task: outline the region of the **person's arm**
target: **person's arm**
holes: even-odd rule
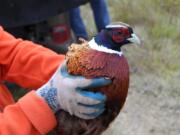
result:
[[[12,36],[4,31],[0,27],[0,53],[0,74],[0,79],[3,79],[15,82],[22,86],[32,88],[40,87],[43,83],[48,82],[46,84],[39,88],[36,93],[33,91],[29,93],[20,99],[16,104],[7,106],[0,115],[0,134],[8,135],[15,134],[34,135],[45,134],[51,130],[55,127],[56,123],[55,117],[53,113],[60,109],[68,112],[72,115],[82,118],[87,119],[91,119],[96,117],[100,115],[104,110],[106,97],[100,93],[95,93],[81,90],[86,88],[93,87],[108,85],[112,81],[105,79],[101,78],[93,79],[86,79],[80,76],[72,76],[68,74],[67,70],[63,70],[65,66],[61,66],[57,69],[58,66],[63,64],[60,62],[64,61],[64,56],[60,56],[48,50],[41,47],[35,46],[32,42],[24,41],[16,39]],[[54,74],[49,81],[47,81],[54,72]]]
[[[60,63],[64,60],[64,56],[57,54],[47,49],[28,41],[24,41],[20,39],[16,39],[11,35],[6,32],[0,27],[0,80],[7,80],[18,84],[23,87],[36,89],[44,84],[56,70]],[[23,134],[28,135],[46,134],[55,127],[56,123],[55,117],[53,112],[49,107],[47,103],[34,92],[31,92],[23,97],[15,104],[7,106],[0,114],[0,134],[7,135],[19,135]]]
[[[55,127],[56,123],[56,120],[54,114],[49,107],[44,101],[43,99],[39,98],[33,90],[32,92],[31,92],[27,94],[19,100],[16,104],[10,105],[9,105],[4,109],[3,113],[0,113],[0,134],[5,135],[42,135],[46,134]]]
[[[89,79],[79,76],[73,76],[68,73],[66,69],[66,64],[61,64],[52,77],[46,84],[41,87],[35,92],[33,91],[27,94],[23,97],[16,103],[12,105],[8,105],[3,111],[3,113],[0,113],[0,134],[7,135],[40,135],[47,133],[55,127],[56,123],[54,113],[59,110],[63,110],[68,112],[72,115],[85,119],[92,119],[98,116],[103,113],[105,105],[106,98],[104,94],[91,92],[87,90],[90,87],[96,87],[106,85],[108,85],[111,81],[103,78]]]
[[[15,38],[11,35],[6,32],[0,27],[0,76],[0,80],[6,80],[12,82],[14,82],[21,86],[25,88],[37,89],[38,88],[44,84],[56,70],[60,63],[64,60],[64,56],[62,55],[58,55],[54,52],[50,50],[35,44],[29,41],[24,41],[21,39],[17,39]]]

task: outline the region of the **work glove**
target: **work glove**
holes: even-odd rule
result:
[[[64,62],[57,70],[50,80],[44,85],[35,92],[41,97],[45,99],[45,100],[53,111],[56,112],[60,109],[61,109],[68,112],[72,115],[74,115],[80,118],[87,119],[91,119],[95,118],[101,114],[102,114],[105,109],[105,106],[106,96],[99,92],[92,92],[88,91],[88,89],[96,87],[103,86],[107,85],[111,83],[110,79],[101,78],[87,79],[82,76],[74,76],[69,74],[67,70],[66,62]]]

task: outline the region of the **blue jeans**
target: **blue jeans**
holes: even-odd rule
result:
[[[104,28],[106,28],[104,27],[110,23],[109,11],[108,13],[107,5],[105,0],[91,0],[90,3],[92,9],[95,22],[98,32],[99,31]],[[80,37],[84,37],[82,38],[88,39],[88,36],[85,26],[81,17],[80,9],[78,6],[77,8],[71,9],[70,12],[70,24],[72,29],[74,33],[77,38]]]

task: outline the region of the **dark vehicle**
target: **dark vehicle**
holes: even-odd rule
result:
[[[69,23],[68,12],[66,12],[70,9],[86,3],[91,0],[54,0],[50,1],[44,0],[30,0],[32,1],[16,0],[17,1],[11,0],[3,1],[1,0],[0,9],[0,25],[2,25],[5,29],[7,31],[14,35],[14,36],[33,41],[51,49],[59,53],[65,53],[67,50],[68,45],[73,41],[73,39],[71,33],[71,29]]]

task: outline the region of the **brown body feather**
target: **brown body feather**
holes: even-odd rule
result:
[[[103,77],[107,77],[113,80],[112,84],[105,87],[95,88],[97,89],[91,89],[91,91],[99,91],[103,93],[107,96],[106,111],[99,117],[95,119],[91,120],[86,120],[80,119],[74,116],[72,116],[65,112],[61,110],[57,115],[59,123],[57,129],[57,134],[62,135],[100,135],[109,125],[119,113],[126,99],[129,83],[129,69],[128,64],[124,56],[120,56],[116,54],[110,54],[102,52],[97,51],[89,48],[87,44],[77,45],[79,44],[72,44],[67,56],[68,63],[67,61],[68,70],[70,74],[79,75],[85,76],[86,78]]]

